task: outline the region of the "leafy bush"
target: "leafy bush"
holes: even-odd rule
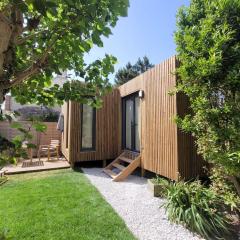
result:
[[[55,111],[51,110],[53,111],[50,111],[45,114],[41,117],[40,118],[42,121],[47,122],[57,122],[59,117],[59,112]]]
[[[31,142],[33,138],[33,136],[31,132],[31,130],[35,130],[37,132],[43,132],[47,129],[46,125],[38,121],[34,120],[30,121],[26,126],[23,125],[19,122],[15,122],[11,123],[11,128],[18,130],[20,134],[15,136],[12,140],[12,142],[10,142],[4,138],[0,138],[0,166],[2,166],[8,163],[16,163],[19,158],[27,158],[28,156],[26,151],[26,147],[27,149],[31,149],[36,148],[36,145]],[[25,145],[25,148],[22,146]]]
[[[204,0],[191,0],[189,6],[180,9],[177,20],[177,29],[175,36],[177,47],[178,58],[181,64],[177,70],[179,78],[177,90],[186,94],[189,98],[190,105],[189,114],[178,116],[177,121],[178,125],[186,132],[191,132],[195,137],[199,152],[207,162],[220,165],[224,168],[224,175],[229,176],[240,196],[240,103],[240,53],[239,49],[240,35],[239,21],[240,11],[240,0],[212,0],[208,1]]]
[[[14,150],[14,144],[6,139],[0,136],[0,167],[8,163],[14,163],[13,152],[14,152],[13,148]]]
[[[36,145],[31,142],[33,138],[33,136],[31,132],[31,130],[35,130],[37,132],[45,132],[47,128],[47,126],[39,121],[33,120],[26,125],[28,126],[24,126],[19,122],[14,122],[11,124],[11,128],[13,128],[19,131],[21,133],[20,134],[15,136],[12,141],[13,141],[14,145],[15,153],[15,157],[18,158],[22,157],[25,158],[27,157],[26,149],[32,149],[36,148]],[[26,147],[26,148],[23,148],[23,145],[27,146]]]
[[[5,138],[1,136],[0,137],[0,151],[2,151],[8,149],[10,147],[14,147],[14,144]]]
[[[217,194],[222,197],[223,201],[224,201],[225,205],[229,207],[231,211],[238,213],[240,212],[240,197],[239,197],[233,184],[224,173],[224,171],[223,167],[215,165],[211,170],[210,174],[212,175],[210,176],[211,182],[211,189]]]
[[[222,236],[227,235],[231,233],[229,221],[226,216],[223,210],[223,203],[222,198],[209,188],[207,188],[198,181],[192,182],[193,183],[179,181],[181,182],[173,183],[169,184],[167,191],[167,202],[163,205],[166,209],[169,220],[178,224],[182,224],[191,230],[198,233],[207,239],[221,238]]]
[[[0,168],[7,164],[11,164],[16,163],[16,158],[14,157],[15,153],[15,152],[14,148],[9,148],[9,149],[1,151],[0,152]]]

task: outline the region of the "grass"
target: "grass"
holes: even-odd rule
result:
[[[26,240],[30,239],[39,240],[64,240],[68,239],[93,240],[118,240],[130,240],[135,239],[126,226],[122,219],[117,215],[109,204],[105,201],[97,190],[86,178],[83,173],[78,172],[68,169],[66,170],[58,170],[45,172],[24,174],[12,176],[9,181],[0,187],[0,232],[8,230],[8,237],[11,239]]]

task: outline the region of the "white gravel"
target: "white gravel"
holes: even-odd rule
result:
[[[131,175],[124,182],[113,182],[109,177],[104,174],[100,168],[83,168],[84,173],[91,182],[100,192],[107,201],[123,219],[128,227],[139,240],[200,240],[198,236],[194,235],[182,226],[170,223],[167,218],[164,208],[159,208],[164,202],[164,200],[159,198],[154,198],[147,187],[147,180],[140,177]]]

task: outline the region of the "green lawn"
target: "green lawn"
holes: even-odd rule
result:
[[[74,170],[60,170],[37,173],[24,174],[12,176],[8,182],[0,187],[0,231],[7,228],[9,237],[18,240],[22,239],[61,240],[75,240],[101,240],[99,239],[121,240],[136,239],[129,231],[121,218],[116,214],[112,208],[102,197],[96,189],[86,178],[82,173],[73,171]]]

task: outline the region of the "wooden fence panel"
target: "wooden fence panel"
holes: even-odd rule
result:
[[[58,140],[62,141],[61,140],[61,134],[57,129],[57,123],[55,122],[44,122],[44,123],[47,127],[47,129],[45,133],[36,132],[35,130],[31,130],[31,134],[33,135],[33,138],[31,142],[38,146],[41,145],[45,145],[49,144],[51,139]],[[16,136],[22,134],[16,129],[12,129],[9,122],[0,122],[0,136],[1,136],[9,140],[10,141]],[[25,127],[26,127],[30,126],[30,122],[24,121],[18,121]],[[37,150],[33,151],[33,155],[36,156],[36,151]]]

